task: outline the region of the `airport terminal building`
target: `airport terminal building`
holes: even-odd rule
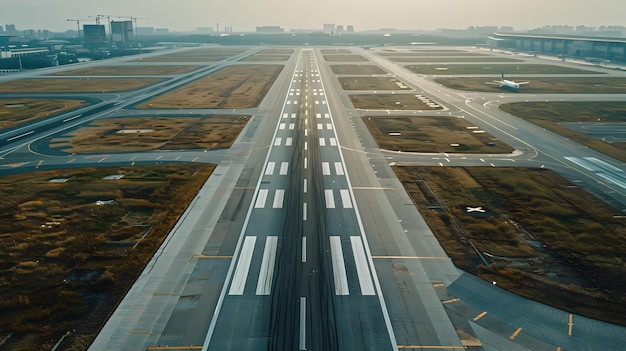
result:
[[[592,61],[609,61],[626,62],[626,39],[620,38],[586,37],[580,36],[558,35],[546,35],[515,33],[495,33],[487,38],[487,44],[489,48],[512,49],[536,53],[540,53],[566,57],[571,57],[585,59]]]

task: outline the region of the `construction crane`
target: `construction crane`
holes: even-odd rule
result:
[[[101,19],[100,15],[96,15],[98,16],[87,16],[90,18],[94,18],[96,23],[96,24],[100,24],[100,17]]]
[[[137,19],[150,19],[148,18],[140,18],[132,16],[133,15],[128,16],[108,15],[98,15],[98,17],[103,18],[107,17],[106,18],[109,23],[109,28],[111,23],[110,19],[113,18],[130,19],[133,23],[134,21],[134,29],[135,39],[136,41],[137,33]]]
[[[81,38],[81,34],[80,23],[82,21],[89,21],[89,19],[66,19],[66,21],[76,22],[78,31],[78,38]]]

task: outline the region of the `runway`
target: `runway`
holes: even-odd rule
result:
[[[571,95],[484,94],[449,90],[365,49],[350,48],[409,84],[415,91],[446,107],[441,111],[397,112],[409,115],[460,115],[516,149],[510,155],[412,154],[379,149],[360,118],[372,112],[355,109],[318,48],[297,48],[259,108],[218,111],[253,116],[231,149],[76,155],[54,155],[46,141],[61,132],[102,116],[146,114],[132,105],[203,76],[258,51],[258,47],[175,79],[170,85],[165,84],[107,97],[97,105],[45,120],[39,130],[27,125],[2,133],[2,174],[66,167],[192,162],[211,162],[219,165],[92,344],[90,350],[150,350],[168,347],[187,347],[205,350],[378,350],[415,349],[460,350],[470,346],[479,349],[535,350],[616,348],[626,337],[625,329],[576,316],[506,293],[455,268],[391,169],[389,165],[486,166],[526,166],[551,168],[616,206],[626,206],[624,164],[500,111],[496,105],[507,100],[579,98]],[[580,95],[584,99],[624,100],[624,96]],[[219,110],[157,111],[163,114],[183,113],[202,114]],[[533,311],[532,317],[524,316],[524,311],[510,307],[519,305]],[[571,317],[577,323],[569,336]]]

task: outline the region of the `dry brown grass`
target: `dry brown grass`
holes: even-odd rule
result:
[[[626,150],[623,142],[609,143],[571,129],[561,124],[565,122],[604,123],[625,123],[624,110],[626,110],[626,102],[608,102],[535,102],[502,104],[499,109],[543,127],[565,137],[617,159],[626,162]]]
[[[624,324],[623,316],[626,311],[626,283],[620,277],[626,276],[626,267],[623,256],[626,244],[621,238],[626,231],[623,219],[614,218],[618,211],[554,173],[546,170],[532,169],[476,167],[472,168],[412,167],[395,167],[395,171],[431,228],[457,266],[480,276],[518,294],[565,310],[614,323]],[[463,206],[483,206],[491,211],[491,215],[483,218],[471,216],[465,213]],[[489,253],[493,257],[485,256],[490,265],[484,266],[469,244],[469,239],[482,252]]]
[[[286,61],[292,56],[288,55],[282,55],[260,54],[255,54],[245,58],[240,61],[251,62],[275,62]]]
[[[448,64],[439,65],[437,64],[429,64],[427,65],[409,65],[404,67],[415,73],[433,75],[454,75],[477,74],[499,74],[504,71],[506,75],[518,74],[598,74],[598,72],[546,64]]]
[[[342,54],[336,55],[332,54],[334,55],[324,55],[324,59],[329,62],[367,62],[368,60],[364,57],[360,55],[350,54]]]
[[[107,66],[86,68],[56,73],[53,75],[64,76],[97,76],[120,75],[177,75],[190,72],[199,68],[202,66],[188,65],[161,65],[157,66],[153,65],[129,65],[125,66]]]
[[[323,54],[350,54],[351,52],[350,50],[346,49],[322,49],[321,52]]]
[[[163,81],[158,78],[34,78],[32,79],[26,79],[11,81],[10,84],[4,84],[0,85],[0,93],[31,92],[86,92],[101,93],[133,90]]]
[[[137,107],[143,108],[248,108],[258,106],[282,70],[284,66],[280,65],[239,65],[228,67],[208,76],[193,82],[175,90],[146,101]]]
[[[16,126],[33,122],[43,118],[58,114],[77,108],[86,104],[86,101],[76,100],[48,99],[0,99],[0,129],[11,128]]]
[[[523,62],[523,60],[516,59],[504,57],[494,57],[490,56],[482,57],[446,57],[443,55],[444,57],[391,57],[387,58],[392,61],[399,62],[408,62],[406,63],[415,62],[427,62],[437,64],[443,62],[495,62],[493,63],[502,62]]]
[[[425,116],[405,117],[384,117],[372,116],[362,118],[371,134],[382,149],[403,151],[403,152],[454,153],[509,153],[514,150],[510,147],[487,133],[476,134],[466,128],[474,126],[466,120],[461,118],[443,116],[429,117]],[[389,132],[401,132],[401,136],[390,136]],[[487,142],[493,142],[495,146],[488,146]],[[451,146],[451,144],[459,144],[459,146]]]
[[[383,70],[378,66],[365,64],[364,65],[358,64],[360,65],[350,65],[347,64],[343,65],[332,65],[331,68],[334,73],[340,75],[358,75],[381,74],[386,74],[387,72]]]
[[[551,78],[540,78],[534,77],[526,79],[507,76],[507,79],[518,81],[529,81],[530,83],[521,87],[518,92],[529,93],[607,93],[621,94],[626,93],[626,78],[610,77],[561,77],[557,79]],[[443,78],[435,79],[435,81],[448,87],[453,89],[486,92],[516,92],[513,90],[507,90],[493,85],[489,85],[485,83],[494,79],[480,78],[469,78],[460,77],[456,78]]]
[[[245,52],[247,50],[218,48],[198,48],[182,52],[134,60],[134,62],[207,62],[219,61]]]
[[[338,79],[343,89],[348,90],[411,90],[408,86],[398,79],[391,77],[342,77]]]
[[[72,349],[85,349],[134,281],[167,234],[214,169],[215,165],[183,164],[179,165],[94,169],[80,169],[40,172],[0,178],[0,195],[4,199],[0,206],[0,279],[0,329],[5,333],[14,332],[13,336],[3,347],[9,350],[50,350],[58,338],[68,330],[75,330],[62,346]],[[109,174],[126,174],[122,180],[102,180]],[[128,243],[137,242],[137,247],[106,244],[111,241]],[[53,178],[68,178],[67,183],[49,183]],[[96,200],[114,200],[112,204],[96,205]]]
[[[248,121],[249,116],[231,115],[211,115],[200,118],[196,117],[137,117],[102,119],[94,121],[57,139],[52,140],[51,147],[59,148],[68,153],[123,152],[158,150],[200,149],[213,149],[230,147]],[[148,132],[130,133],[116,133],[122,130],[152,130]]]
[[[442,110],[441,106],[434,107],[421,100],[414,94],[364,94],[362,95],[350,95],[350,99],[356,108],[361,109],[388,110]]]

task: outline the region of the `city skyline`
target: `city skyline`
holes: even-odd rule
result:
[[[569,1],[565,7],[562,2],[552,1],[527,0],[515,11],[502,1],[480,0],[469,2],[455,0],[427,1],[390,0],[383,2],[368,0],[345,0],[339,3],[329,0],[320,0],[316,2],[267,0],[261,3],[249,0],[235,0],[217,5],[199,0],[187,0],[161,2],[156,6],[146,0],[127,2],[119,0],[110,0],[97,6],[77,0],[52,0],[44,2],[33,0],[5,0],[0,18],[0,25],[13,24],[20,29],[46,29],[56,32],[76,29],[76,24],[65,20],[70,19],[80,19],[87,23],[95,23],[95,18],[89,16],[110,15],[112,20],[121,20],[136,17],[138,27],[160,27],[169,28],[173,31],[193,31],[200,27],[232,27],[235,32],[252,32],[258,26],[276,25],[287,29],[321,29],[324,23],[352,25],[359,31],[386,28],[428,30],[440,28],[465,29],[471,26],[510,26],[518,30],[526,30],[549,25],[583,25],[593,27],[605,25],[625,25],[622,14],[626,9],[626,4],[607,0],[590,1],[580,0]],[[392,8],[403,10],[385,11]]]

